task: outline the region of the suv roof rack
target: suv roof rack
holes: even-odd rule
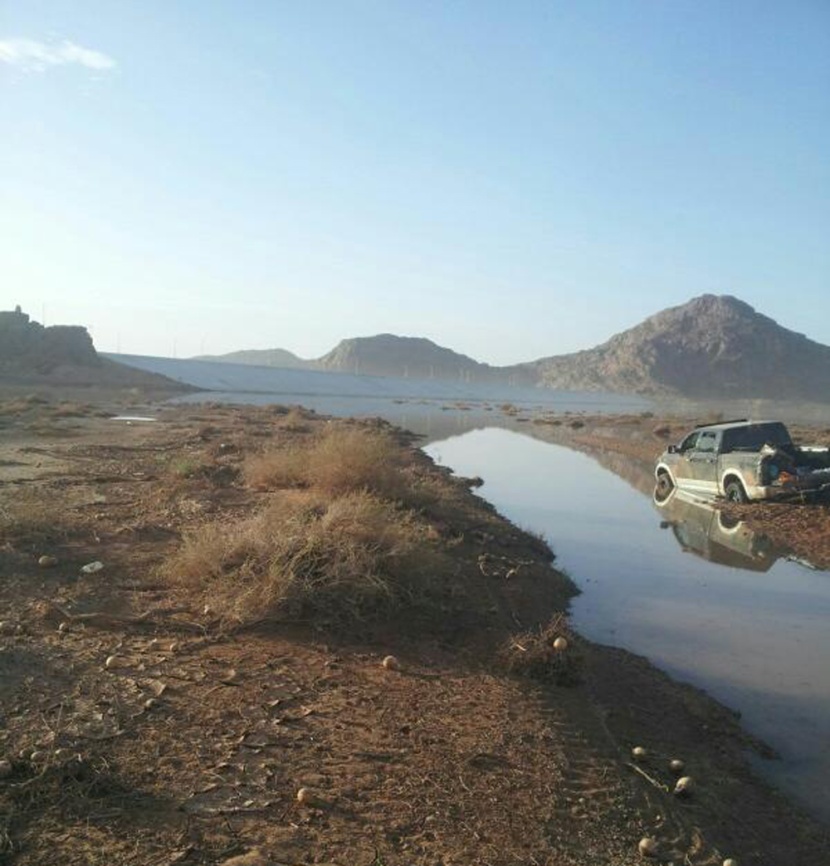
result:
[[[749,419],[745,418],[738,418],[736,419],[730,419],[722,421],[710,422],[702,424],[697,425],[692,429],[700,429],[706,427],[717,426],[725,424],[744,423],[749,423]]]

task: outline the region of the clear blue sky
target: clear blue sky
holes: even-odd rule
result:
[[[509,363],[592,346],[658,310],[706,292],[734,294],[789,327],[830,344],[830,4],[825,0],[573,0],[566,2],[255,0],[5,0],[0,11],[0,309],[19,303],[38,320],[89,325],[99,349],[165,355],[283,346],[307,357],[324,353],[341,338],[383,332],[424,336],[489,363]]]

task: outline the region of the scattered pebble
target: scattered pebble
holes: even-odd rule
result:
[[[391,655],[387,655],[382,661],[382,665],[385,669],[390,670],[397,670],[400,666],[398,660],[395,656]]]
[[[43,555],[39,557],[38,562],[39,567],[44,568],[50,568],[55,566],[59,563],[56,557],[51,555]]]
[[[728,858],[723,861],[723,866],[738,866],[738,860],[734,858]]]
[[[152,697],[145,700],[144,705],[145,710],[151,711],[156,708],[159,704],[157,699]]]
[[[85,565],[81,567],[80,571],[84,574],[92,574],[98,572],[104,568],[104,564],[99,561],[95,561]]]
[[[555,639],[553,643],[553,647],[556,651],[560,652],[566,650],[568,646],[568,642],[566,638],[560,636]]]
[[[648,752],[643,746],[637,746],[632,749],[632,755],[635,760],[643,760],[648,757]]]
[[[638,844],[638,848],[639,852],[642,856],[652,858],[657,857],[658,847],[657,841],[651,837],[643,837]]]
[[[670,763],[670,770],[674,773],[679,775],[684,770],[685,766],[684,760],[677,759],[673,759]]]
[[[686,796],[690,794],[694,787],[694,780],[688,776],[684,776],[679,779],[676,784],[674,790],[674,794],[678,796]]]
[[[3,759],[0,762],[0,779],[5,779],[12,775],[13,771],[12,763],[9,760]]]
[[[113,669],[118,665],[119,661],[118,657],[116,655],[112,655],[106,658],[105,664],[105,668],[109,669]]]
[[[313,793],[309,788],[303,787],[297,791],[296,798],[298,803],[306,805],[312,805],[315,800]]]

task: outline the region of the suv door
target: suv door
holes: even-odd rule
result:
[[[716,495],[718,491],[717,477],[718,459],[718,436],[716,432],[703,430],[697,439],[694,448],[688,455],[690,480],[689,486],[703,493]]]

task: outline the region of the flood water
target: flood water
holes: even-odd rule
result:
[[[619,460],[625,480],[589,456],[509,430],[490,427],[436,441],[424,448],[435,460],[462,475],[483,477],[485,484],[478,492],[514,523],[545,536],[557,555],[557,566],[567,571],[583,592],[572,603],[572,621],[579,632],[595,641],[622,647],[643,655],[677,678],[695,684],[742,714],[743,725],[779,751],[781,761],[755,761],[761,772],[823,819],[830,821],[830,668],[827,643],[830,632],[830,574],[790,560],[764,537],[722,519],[710,503],[679,497],[659,507],[652,499],[648,469],[632,467],[630,460]]]
[[[213,392],[191,395],[173,402],[204,402],[301,404],[322,413],[343,416],[378,416],[421,435],[424,451],[462,476],[480,476],[486,483],[477,491],[515,524],[544,535],[557,555],[556,566],[567,571],[583,593],[572,601],[572,619],[577,629],[589,639],[640,653],[673,676],[702,688],[728,706],[741,712],[744,726],[777,750],[780,761],[754,760],[759,771],[823,820],[830,822],[830,576],[794,560],[743,525],[725,525],[712,505],[677,496],[659,506],[653,500],[652,466],[639,466],[631,459],[607,454],[587,455],[544,441],[548,429],[529,423],[535,412],[608,413],[645,410],[649,404],[620,404],[614,395],[547,392],[516,404],[516,411],[505,413],[499,402],[328,395]]]

